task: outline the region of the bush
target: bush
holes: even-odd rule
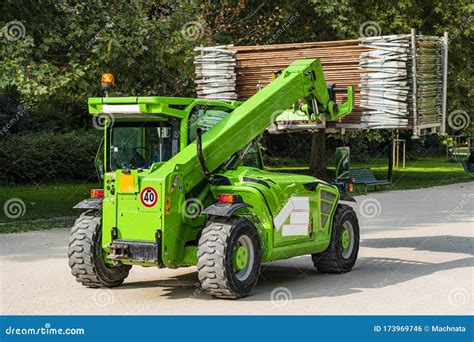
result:
[[[94,159],[102,137],[102,132],[95,130],[78,130],[66,133],[60,133],[48,131],[31,133],[25,132],[18,134],[14,134],[0,141],[0,183],[5,184],[28,183],[42,183],[46,181],[67,180],[96,180]]]

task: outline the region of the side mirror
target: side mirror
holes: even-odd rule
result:
[[[336,149],[335,157],[336,167],[336,179],[348,178],[350,167],[350,148],[348,147],[339,147],[337,148]]]

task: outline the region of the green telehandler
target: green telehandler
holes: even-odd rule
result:
[[[112,97],[92,98],[88,100],[89,111],[96,119],[105,118],[102,162],[98,163],[104,182],[104,188],[91,191],[91,197],[79,203],[76,208],[84,210],[71,231],[68,253],[70,268],[77,281],[88,287],[112,287],[121,285],[133,265],[148,267],[173,268],[197,266],[198,278],[203,289],[218,298],[241,298],[249,295],[257,282],[262,263],[304,255],[311,255],[315,266],[320,272],[339,273],[350,271],[356,262],[359,245],[359,224],[353,208],[339,201],[353,199],[345,193],[350,185],[344,177],[328,183],[311,176],[268,171],[263,168],[258,139],[275,118],[275,113],[292,108],[305,112],[309,120],[321,119],[335,121],[351,112],[353,104],[352,88],[327,87],[321,65],[318,59],[296,60],[266,86],[245,102],[235,102],[173,97]],[[335,92],[347,92],[347,101],[338,105],[335,101]],[[114,82],[111,74],[104,74],[102,86],[109,87]]]

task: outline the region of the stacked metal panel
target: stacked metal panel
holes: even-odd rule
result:
[[[372,50],[361,54],[360,67],[369,73],[361,76],[361,106],[365,108],[360,122],[368,128],[383,128],[412,129],[415,136],[422,134],[422,129],[437,128],[442,127],[443,107],[443,39],[439,37],[416,35],[414,31],[409,35],[381,36],[377,37],[362,38],[360,45]]]
[[[199,47],[194,49],[198,53],[194,60],[196,77],[195,78],[196,88],[197,94],[199,98],[220,100],[237,100],[235,65],[236,67],[235,56],[236,52],[225,46],[217,46],[215,47]]]
[[[416,67],[417,103],[416,107],[417,113],[417,126],[421,129],[436,126],[441,120],[443,108],[443,70],[442,57],[443,41],[440,37],[416,36]]]
[[[392,36],[384,36],[361,38],[360,46],[370,48],[370,51],[361,53],[359,65],[366,73],[361,75],[360,86],[361,96],[362,100],[360,105],[364,108],[361,119],[361,123],[364,127],[375,129],[380,128],[408,128],[409,121],[410,83],[408,72],[407,62],[410,54],[410,35],[396,35]]]

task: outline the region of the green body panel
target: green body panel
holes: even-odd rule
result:
[[[232,184],[223,186],[214,186],[210,189],[216,198],[220,194],[239,194],[245,202],[252,207],[241,209],[237,214],[247,217],[259,230],[262,243],[263,261],[276,260],[309,253],[299,253],[300,247],[313,253],[324,251],[328,247],[333,213],[339,198],[339,192],[335,187],[313,177],[286,173],[276,173],[248,167],[240,167],[235,170],[229,170],[222,174],[228,178]],[[309,205],[309,221],[306,235],[283,236],[283,230],[275,228],[274,220],[292,197],[307,198]],[[316,191],[306,189],[303,185],[318,182]],[[330,200],[321,199],[321,191],[334,195]],[[331,206],[321,210],[321,206],[327,203]],[[283,221],[287,224],[290,219],[291,214]],[[256,183],[257,179],[265,184]],[[324,221],[322,217],[328,217]]]
[[[106,251],[112,240],[112,232],[116,232],[118,240],[155,241],[158,230],[162,236],[161,256],[164,266],[172,268],[197,264],[196,241],[205,223],[204,215],[195,216],[189,213],[188,204],[196,203],[203,208],[214,203],[218,194],[238,194],[248,206],[233,213],[248,218],[259,230],[262,247],[262,262],[325,251],[329,243],[332,219],[339,197],[338,189],[311,176],[277,173],[244,166],[229,169],[223,166],[228,159],[241,151],[270,125],[275,117],[274,112],[286,109],[301,100],[311,106],[317,105],[318,109],[310,113],[311,117],[335,120],[350,112],[353,103],[352,90],[348,90],[348,101],[335,110],[334,104],[330,99],[319,60],[298,60],[293,63],[274,81],[243,103],[168,97],[89,98],[89,112],[94,115],[108,114],[114,122],[145,122],[162,118],[172,118],[179,121],[179,152],[166,162],[154,163],[150,168],[142,170],[119,170],[105,173],[102,228],[103,232],[102,244]],[[204,157],[210,171],[228,179],[229,185],[211,185],[206,179],[196,153],[196,142],[189,142],[188,135],[191,113],[198,106],[223,110],[229,113],[218,123],[202,135],[202,149]],[[141,190],[152,187],[158,195],[156,204],[147,208],[140,199]],[[122,260],[122,262],[152,267],[153,263]],[[125,113],[110,112],[115,106],[123,106]],[[129,106],[134,113],[127,114],[124,106]],[[240,268],[244,263],[241,254]]]

